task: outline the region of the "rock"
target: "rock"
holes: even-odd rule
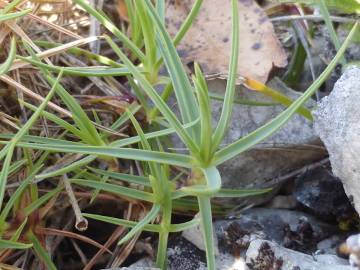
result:
[[[101,270],[161,270],[158,268],[156,268],[154,263],[151,258],[147,257],[144,257],[130,266],[126,267],[117,267],[113,268],[103,269]]]
[[[159,268],[145,267],[135,267],[132,266],[128,267],[123,267],[119,268],[119,267],[114,268],[110,268],[104,269],[102,270],[160,270]]]
[[[350,264],[358,269],[359,269],[360,265],[360,234],[356,234],[358,235],[353,235],[347,238],[345,246],[346,252],[347,253],[349,254],[349,258]]]
[[[337,249],[340,245],[346,238],[346,236],[344,235],[334,235],[317,243],[317,252],[315,253],[321,254],[325,254],[323,253],[335,255],[337,254]]]
[[[345,71],[345,72],[335,85],[333,90],[330,95],[322,99],[314,114],[315,118],[315,127],[317,132],[324,143],[329,153],[332,169],[334,174],[341,179],[344,186],[345,191],[358,213],[360,212],[360,154],[360,142],[359,138],[360,130],[360,110],[358,109],[360,102],[360,68],[352,68]]]
[[[345,260],[333,255],[324,255],[314,256],[305,254],[285,248],[273,242],[258,239],[251,242],[246,254],[246,263],[249,270],[262,270],[266,269],[287,270],[352,270],[351,266]]]
[[[193,244],[182,237],[176,237],[170,241],[168,251],[168,255],[169,269],[172,270],[186,269],[191,270],[206,270],[206,260],[205,253],[199,249]],[[239,270],[243,270],[245,262],[240,258],[236,258],[230,254],[222,251],[216,257],[216,261],[217,269]]]
[[[193,244],[187,240],[180,236],[174,238],[169,242],[168,253],[168,261],[170,269],[189,269],[193,270],[200,269],[204,268],[206,265],[206,261],[205,252],[199,249]]]
[[[326,154],[320,150],[314,148],[310,145],[318,145],[319,141],[312,128],[312,123],[301,116],[296,115],[280,130],[265,141],[250,150],[243,153],[220,166],[220,170],[224,187],[237,188],[247,186],[266,186],[266,181],[319,159]],[[269,121],[285,109],[283,106],[252,106],[235,104],[233,108],[233,115],[229,130],[222,144],[226,145],[248,134]],[[275,102],[267,97],[254,91],[249,90],[238,86],[236,98],[265,102]],[[268,85],[278,90],[291,98],[296,99],[300,94],[288,88],[278,79],[273,79]],[[221,80],[212,80],[208,82],[209,91],[220,95],[224,95],[226,82]],[[222,101],[212,101],[213,122],[215,126],[221,114],[222,105]],[[311,108],[315,103],[310,101],[308,104]]]
[[[266,206],[266,207],[271,208],[288,209],[292,209],[296,208],[297,204],[297,202],[293,195],[276,195]]]
[[[333,176],[326,168],[321,167],[314,170],[307,172],[303,177],[299,177],[296,181],[294,193],[296,200],[309,211],[317,217],[327,220],[335,220],[339,222],[345,220],[352,218],[354,214],[354,210],[345,194],[341,181]]]
[[[316,250],[316,244],[320,241],[331,235],[337,231],[337,227],[326,224],[307,214],[301,212],[282,209],[254,208],[241,213],[239,219],[216,221],[214,224],[219,240],[219,251],[224,250],[235,255],[239,250],[246,249],[249,242],[255,239],[267,239],[290,248],[310,253]]]
[[[194,245],[201,250],[205,251],[205,247],[203,239],[203,236],[200,223],[197,225],[183,231],[182,233],[182,237],[183,237]],[[215,254],[217,255],[219,254],[217,237],[215,233],[213,234]],[[197,218],[198,214],[194,217]]]

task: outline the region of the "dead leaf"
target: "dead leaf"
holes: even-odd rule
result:
[[[193,62],[198,62],[207,76],[227,77],[228,69],[228,65],[231,52],[231,0],[204,0],[200,11],[194,23],[180,44],[177,49],[185,64]],[[238,71],[240,76],[252,78],[264,83],[268,78],[269,74],[273,67],[285,67],[287,64],[287,57],[283,49],[274,32],[273,26],[263,10],[252,0],[239,0],[239,26],[240,30],[239,37],[240,41]],[[174,36],[189,12],[195,0],[174,0],[167,2],[167,8],[166,12],[168,29],[171,35]]]
[[[127,9],[127,8],[126,4],[124,0],[118,0],[117,5],[117,10],[119,15],[121,19],[127,22],[129,22],[128,14]]]

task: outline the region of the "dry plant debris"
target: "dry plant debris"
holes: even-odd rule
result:
[[[216,0],[207,0],[203,2],[199,15],[190,29],[178,47],[178,50],[185,64],[189,64],[193,62],[198,62],[201,66],[205,75],[210,76],[226,77],[231,51],[231,12],[230,1]],[[239,36],[240,40],[238,70],[240,76],[252,78],[265,83],[273,67],[285,67],[287,63],[287,57],[278,40],[274,32],[273,26],[264,12],[254,0],[243,0],[239,2],[239,17],[240,31]],[[183,1],[168,1],[166,12],[168,30],[173,35],[176,33],[189,12],[195,1],[193,0],[185,0]]]

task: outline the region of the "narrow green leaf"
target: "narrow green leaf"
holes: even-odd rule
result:
[[[75,170],[87,165],[88,164],[94,160],[94,157],[92,156],[87,156],[87,157],[80,159],[68,165],[53,171],[37,175],[36,176],[35,178],[38,180],[43,180],[41,179],[49,178],[57,176],[64,175],[64,174]]]
[[[119,128],[129,120],[129,118],[128,114],[124,113],[111,125],[111,129],[113,130],[117,130]],[[133,103],[128,108],[131,113],[134,114],[140,110],[141,109],[141,105],[140,105]]]
[[[195,218],[190,221],[178,224],[171,224],[170,227],[170,232],[176,233],[174,232],[180,232],[186,230],[195,226],[199,224],[200,223],[200,219],[199,218]]]
[[[212,145],[212,140],[211,135],[209,138],[209,134],[212,134],[212,117],[210,99],[208,94],[208,90],[205,79],[201,71],[199,66],[195,63],[195,75],[193,79],[198,101],[200,110],[200,117],[201,125],[200,132],[201,130],[200,145],[200,152],[203,163],[208,163],[210,159],[211,155]]]
[[[55,123],[69,132],[73,134],[80,139],[81,139],[84,141],[86,141],[88,137],[86,136],[82,136],[85,134],[82,132],[73,125],[58,117],[54,114],[44,111],[42,111],[40,115]],[[34,111],[36,111],[37,107],[28,103],[21,101],[19,102],[24,105],[26,107]]]
[[[212,150],[212,154],[216,151],[223,139],[225,135],[231,120],[233,104],[235,92],[236,81],[238,77],[237,74],[238,65],[239,45],[239,24],[238,5],[238,1],[232,0],[232,41],[231,54],[229,66],[229,76],[227,82],[225,95],[221,115],[216,128],[213,134],[212,139],[212,143],[213,145]]]
[[[271,191],[273,189],[269,188],[267,189],[220,189],[220,191],[214,195],[214,197],[219,198],[244,198],[264,194]]]
[[[6,5],[0,12],[0,14],[5,14],[12,10],[14,8],[19,4],[25,0],[15,0],[11,2]]]
[[[30,214],[38,209],[44,204],[51,199],[64,188],[60,184],[58,187],[50,191],[36,200],[34,201],[26,207],[24,209],[24,214],[27,216],[31,215]]]
[[[17,58],[29,63],[33,64],[35,66],[41,67],[47,70],[58,73],[62,70],[65,75],[76,76],[84,76],[86,77],[91,76],[95,77],[116,76],[124,76],[129,74],[129,70],[125,67],[112,67],[100,66],[78,67],[63,67],[45,64],[40,61],[35,60],[25,57],[17,56]]]
[[[14,150],[16,145],[21,139],[28,131],[31,127],[37,120],[41,114],[41,113],[46,107],[48,103],[54,94],[55,93],[55,89],[59,81],[62,76],[61,72],[55,81],[52,88],[44,100],[28,121],[24,125],[16,134],[11,140],[6,147],[3,148],[3,150],[7,151],[6,157],[3,163],[3,167],[0,173],[0,209],[1,209],[4,196],[7,179],[12,158]]]
[[[3,64],[0,64],[0,75],[2,75],[6,73],[8,71],[12,64],[15,58],[16,54],[16,40],[13,36],[11,39],[10,48],[10,50],[7,58]],[[1,14],[0,16],[1,18]]]
[[[4,22],[4,21],[16,19],[22,17],[26,15],[32,11],[31,9],[27,9],[22,11],[10,13],[4,14],[0,14],[0,22]]]
[[[199,117],[198,105],[197,105],[195,96],[191,85],[175,47],[170,37],[155,10],[150,0],[139,0],[145,2],[147,6],[157,32],[157,42],[162,55],[169,74],[173,83],[173,86],[183,122],[186,123],[193,121]],[[192,138],[195,139],[200,134],[196,134],[195,129],[193,129]]]
[[[107,36],[106,39],[116,54],[120,57],[122,61],[128,68],[132,74],[142,87],[143,89],[151,99],[155,105],[164,116],[168,120],[172,127],[174,127],[179,136],[192,152],[197,153],[199,148],[197,146],[189,135],[187,131],[183,128],[180,122],[172,111],[151,85],[132,63],[125,55],[121,50],[119,50],[115,43],[110,39]],[[198,118],[195,118],[191,121],[186,122],[191,122],[196,120]],[[188,103],[188,107],[192,104]],[[190,89],[185,89],[188,91]]]
[[[0,249],[27,249],[32,247],[34,245],[30,244],[26,244],[13,241],[0,239]]]
[[[34,233],[30,232],[28,236],[29,240],[32,242],[33,248],[38,257],[45,265],[47,270],[57,270],[56,266],[55,265],[52,261],[50,257],[48,252],[45,249],[37,238]]]
[[[160,205],[156,204],[154,204],[151,209],[147,214],[142,220],[137,222],[136,226],[131,229],[118,243],[118,245],[121,245],[125,243],[130,240],[133,236],[144,229],[145,225],[149,224],[151,222],[156,218],[159,213],[161,208]]]
[[[83,0],[74,0],[74,4],[75,3],[79,5],[86,10],[89,14],[93,16],[112,33],[121,41],[123,42],[125,46],[129,48],[132,52],[135,55],[139,58],[141,62],[143,61],[145,57],[141,50],[123,33],[109,20]]]
[[[119,68],[124,66],[120,64],[105,56],[93,53],[87,50],[79,48],[74,47],[66,50],[66,52],[76,56],[85,56],[86,59],[90,60],[94,60],[101,64],[105,65]],[[42,40],[35,40],[34,43],[39,46],[47,48],[55,48],[63,45],[62,43],[50,42]]]
[[[10,240],[13,241],[18,241],[18,240],[20,237],[27,223],[28,219],[27,216],[24,220],[16,230],[14,234],[12,235]]]
[[[32,172],[27,176],[25,180],[22,181],[20,185],[10,197],[1,213],[0,218],[0,224],[2,224],[4,223],[16,200],[22,195],[24,190],[28,187],[29,184],[33,179],[36,173],[40,170],[42,166],[38,166],[38,167],[33,168]]]
[[[138,223],[138,222],[121,219],[116,218],[112,217],[105,216],[93,214],[83,213],[83,216],[89,218],[96,220],[105,222],[113,224],[131,228],[135,227]],[[160,230],[160,226],[158,225],[151,224],[147,224],[141,229],[143,230],[151,232],[159,232]]]
[[[196,0],[196,1],[193,5],[187,17],[183,23],[182,24],[173,41],[174,46],[177,46],[183,38],[195,20],[200,11],[203,0]]]
[[[90,144],[97,145],[102,145],[103,142],[93,123],[91,121],[73,96],[68,93],[61,85],[60,83],[55,83],[55,79],[48,70],[44,68],[39,68],[50,85],[55,85],[55,89],[57,94],[66,105],[72,113],[72,117],[79,129],[83,132],[83,136],[87,136]],[[24,45],[30,54],[35,60],[40,61],[40,60],[33,51],[31,47],[24,43]]]
[[[254,79],[246,78],[244,83],[250,88],[272,98],[273,100],[278,102],[286,106],[290,106],[293,102],[293,100],[276,90]],[[314,121],[310,110],[303,106],[301,106],[297,111],[299,115],[301,115],[310,121]]]
[[[70,153],[75,153],[91,155],[102,156],[106,156],[119,158],[136,160],[145,161],[150,161],[172,165],[177,166],[189,168],[193,167],[196,162],[192,157],[187,155],[163,152],[155,151],[150,151],[139,149],[126,148],[122,148],[107,146],[71,145],[67,145],[32,143],[19,142],[18,145],[20,147],[59,152]]]
[[[234,98],[233,102],[236,104],[252,106],[272,106],[277,105],[280,103],[272,102],[261,102],[253,100],[244,99]],[[215,100],[224,101],[224,96],[215,93],[209,92],[209,95],[210,99]]]
[[[104,170],[96,169],[89,167],[90,170],[101,175],[111,177],[109,178],[123,181],[130,183],[137,184],[150,187],[151,186],[148,178],[146,177],[135,175],[126,174],[122,173],[114,172]]]
[[[152,194],[147,192],[125,187],[118,185],[112,184],[96,181],[80,179],[71,179],[71,183],[77,184],[78,185],[85,186],[93,188],[102,190],[125,197],[131,198],[133,199],[142,200],[150,202],[154,201],[153,195]]]

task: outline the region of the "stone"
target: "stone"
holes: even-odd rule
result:
[[[353,202],[356,210],[360,214],[360,142],[359,138],[360,130],[360,112],[359,108],[360,100],[360,68],[353,67],[346,70],[339,80],[336,83],[333,90],[330,95],[322,99],[314,113],[315,119],[315,129],[328,150],[333,173],[342,180],[345,191],[351,202]]]
[[[267,186],[266,181],[284,174],[288,172],[320,159],[325,155],[325,151],[319,150],[319,139],[315,134],[311,122],[299,115],[295,115],[287,124],[265,141],[245,152],[219,166],[224,187],[231,188],[238,188],[248,186]],[[227,134],[223,141],[223,145],[229,144],[257,129],[268,122],[285,109],[282,105],[273,106],[252,106],[239,104],[235,104],[233,108],[232,120]],[[273,100],[255,91],[250,90],[243,87],[238,87],[236,93],[236,98],[262,102],[274,102]],[[293,99],[299,98],[300,94],[286,87],[279,79],[275,78],[268,85],[288,96]],[[221,80],[210,80],[208,83],[209,91],[220,95],[224,95],[225,91],[226,82]],[[213,125],[215,126],[221,114],[223,102],[213,100],[212,104],[213,120]],[[315,102],[309,101],[308,106],[311,107],[315,105]]]
[[[346,239],[345,250],[349,255],[349,258],[350,264],[358,269],[359,269],[360,265],[360,234],[355,234],[357,235],[352,235]]]
[[[328,221],[335,221],[339,222],[351,219],[354,215],[355,212],[346,195],[340,180],[333,176],[329,170],[323,167],[320,167],[316,169],[308,172],[301,177],[297,178],[295,185],[294,194],[297,201],[308,211],[319,218]]]
[[[129,267],[124,267],[118,268],[120,267],[113,268],[101,269],[104,270],[160,270],[159,268],[145,267],[137,267],[131,266]]]
[[[198,248],[201,250],[205,251],[205,246],[202,233],[201,224],[199,224],[183,231],[181,235],[187,240],[193,244]],[[217,255],[219,254],[218,245],[218,241],[215,232],[213,233],[214,245],[215,255]],[[198,218],[199,216],[199,214],[198,214],[193,218]]]
[[[191,270],[207,270],[205,252],[199,249],[193,244],[184,238],[180,236],[174,238],[169,242],[168,255],[169,269],[172,270],[186,269]],[[243,270],[245,262],[240,258],[236,258],[230,254],[223,251],[216,256],[216,269],[239,270]]]
[[[273,198],[273,199],[265,206],[269,208],[288,209],[295,209],[297,205],[297,202],[293,195],[292,194],[290,195],[278,195]]]
[[[292,211],[284,209],[254,208],[243,212],[238,218],[231,220],[220,220],[215,222],[214,225],[219,241],[219,251],[224,250],[232,254],[241,253],[241,250],[246,249],[249,243],[254,239],[266,239],[293,249],[309,253],[317,251],[316,244],[320,241],[330,236],[337,231],[337,228],[320,221],[308,214],[298,211]]]
[[[340,244],[344,242],[346,238],[346,235],[339,235],[335,234],[330,237],[323,240],[317,243],[317,252],[315,253],[321,254],[325,254],[323,253],[335,255],[337,254],[337,250],[340,245]]]
[[[347,260],[342,259],[334,255],[320,255],[314,256],[305,254],[285,248],[273,242],[258,239],[251,242],[246,254],[246,263],[249,270],[262,270],[266,269],[287,270],[349,270],[354,269],[348,264]]]

